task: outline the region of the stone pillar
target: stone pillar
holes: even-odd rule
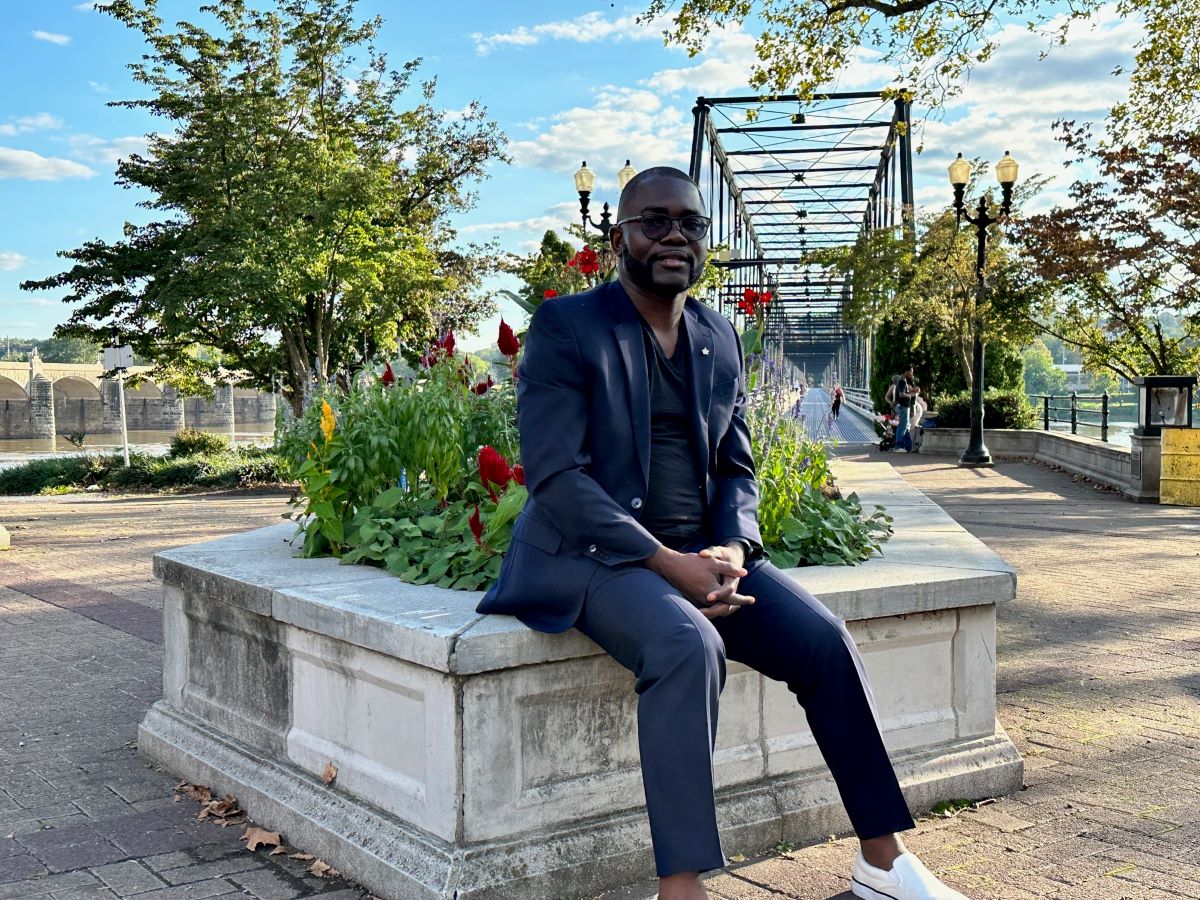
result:
[[[177,432],[186,427],[184,405],[183,399],[174,387],[167,385],[162,388],[161,420],[163,429]]]
[[[1159,502],[1162,440],[1161,435],[1147,436],[1131,434],[1131,445],[1130,478],[1124,489],[1124,494],[1127,498],[1136,502]]]
[[[53,385],[50,379],[39,372],[31,376],[28,387],[29,399],[30,431],[32,439],[46,439],[54,442],[56,436],[56,428]]]
[[[120,391],[116,378],[101,379],[100,388],[102,404],[102,434],[120,434],[121,429]]]
[[[277,404],[275,395],[272,393],[260,392],[257,397],[257,421],[262,422],[274,422],[276,414]]]
[[[233,387],[227,383],[222,383],[215,386],[213,399],[209,404],[210,415],[208,424],[213,428],[222,428],[232,434],[234,427],[234,414]]]

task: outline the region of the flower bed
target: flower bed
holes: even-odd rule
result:
[[[278,446],[289,459],[300,486],[294,517],[304,535],[303,552],[308,556],[331,554],[347,562],[379,565],[408,582],[460,589],[482,589],[497,576],[513,525],[527,498],[517,436],[515,382],[521,341],[503,320],[497,345],[508,361],[507,370],[477,380],[459,353],[452,332],[432,344],[412,377],[397,376],[389,363],[377,380],[316,398],[302,417],[281,432]],[[833,489],[825,445],[807,438],[799,421],[791,413],[790,396],[780,367],[752,341],[756,354],[750,358],[751,403],[748,418],[760,480],[760,520],[767,553],[778,566],[855,564],[871,556],[889,536],[891,520],[879,506],[867,516],[854,494],[841,499]],[[757,295],[758,302],[769,302],[769,295]]]

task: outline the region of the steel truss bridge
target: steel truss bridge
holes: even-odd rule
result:
[[[853,244],[860,234],[873,228],[912,222],[913,188],[910,103],[906,96],[875,91],[820,94],[804,101],[798,95],[698,98],[694,110],[694,125],[689,174],[698,183],[713,220],[711,246],[728,248],[714,264],[728,270],[727,280],[716,298],[716,307],[742,328],[748,323],[736,304],[748,288],[774,294],[767,308],[766,343],[777,355],[816,380],[866,388],[870,377],[870,336],[857,334],[846,322],[845,312],[853,286],[833,270],[808,262],[808,254],[820,249]]]

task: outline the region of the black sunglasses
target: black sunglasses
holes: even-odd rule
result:
[[[679,218],[658,214],[644,214],[617,221],[617,226],[632,222],[640,222],[643,235],[649,240],[661,240],[669,234],[673,225],[678,225],[681,236],[690,241],[697,241],[702,239],[708,234],[712,220],[706,216],[690,215]]]

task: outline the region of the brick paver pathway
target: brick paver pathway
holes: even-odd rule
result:
[[[1200,898],[1200,512],[1131,504],[1040,466],[1003,462],[993,470],[959,470],[948,457],[888,456],[899,471],[1019,570],[1019,597],[1000,612],[998,700],[1001,719],[1027,759],[1026,790],[948,819],[925,820],[906,840],[945,879],[979,900]],[[90,897],[198,898],[214,896],[359,898],[363,894],[345,883],[308,877],[303,863],[241,850],[237,829],[194,822],[195,803],[173,803],[171,778],[145,765],[134,748],[137,721],[160,694],[161,647],[142,610],[161,608],[149,558],[157,550],[278,521],[284,498],[230,494],[181,498],[0,498],[0,518],[12,530],[14,550],[0,556],[0,900]],[[844,838],[782,855],[754,855],[763,848],[739,848],[749,859],[707,882],[714,899],[844,900],[854,843]],[[606,900],[648,898],[653,888],[642,884],[607,894]]]

